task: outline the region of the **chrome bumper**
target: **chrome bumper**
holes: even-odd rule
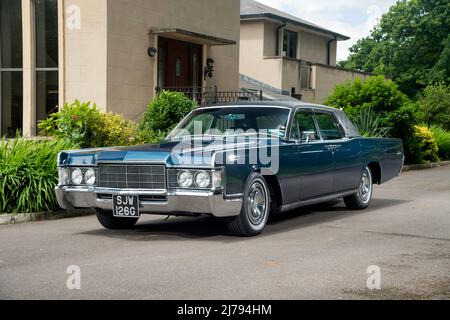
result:
[[[174,214],[209,214],[218,217],[227,217],[236,216],[240,214],[242,203],[242,199],[238,199],[228,200],[224,199],[223,194],[216,194],[212,192],[198,191],[177,191],[169,192],[164,190],[158,191],[124,190],[94,188],[56,187],[56,194],[58,203],[61,208],[69,210],[83,208],[91,208],[108,210],[112,210],[112,199],[105,199],[105,195],[161,196],[165,197],[166,201],[140,201],[140,213],[145,214],[162,214],[167,215]]]

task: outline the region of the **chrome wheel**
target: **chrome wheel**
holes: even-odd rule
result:
[[[247,215],[249,220],[251,224],[255,226],[259,226],[266,221],[266,217],[268,213],[268,209],[269,203],[268,194],[266,190],[264,185],[259,181],[255,181],[251,186],[248,193],[247,202]]]
[[[358,190],[358,196],[363,203],[366,204],[370,202],[372,195],[372,188],[373,188],[371,172],[368,168],[366,168],[362,176]]]

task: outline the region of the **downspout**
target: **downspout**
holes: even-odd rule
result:
[[[331,43],[335,41],[337,41],[337,37],[332,38],[334,39],[330,39],[327,43],[327,65],[330,66],[331,64]]]
[[[283,24],[279,26],[276,30],[276,56],[280,56],[281,55],[280,50],[280,33],[281,29],[285,28],[287,24],[286,21],[283,21]]]

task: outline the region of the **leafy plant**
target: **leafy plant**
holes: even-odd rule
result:
[[[418,106],[423,118],[428,124],[432,125],[436,125],[446,130],[450,130],[450,86],[447,86],[442,83],[434,86],[429,86],[424,90],[423,94],[418,101]]]
[[[432,132],[427,127],[421,126],[414,126],[414,133],[412,141],[410,144],[410,147],[414,153],[415,157],[415,163],[426,163],[435,162],[439,161],[438,150],[438,146],[436,142],[435,138]]]
[[[42,130],[41,134],[43,135],[55,137],[69,141],[72,144],[78,145],[82,148],[90,147],[94,145],[93,140],[96,134],[100,117],[100,112],[97,108],[96,104],[91,105],[91,102],[81,102],[77,100],[71,104],[66,104],[61,108],[59,112],[52,115],[46,120],[39,122],[38,127]]]
[[[0,213],[26,213],[56,210],[57,206],[54,189],[57,183],[58,179],[56,159],[59,152],[65,150],[71,149],[75,146],[64,140],[27,140],[23,138],[17,138],[10,140],[2,139],[0,142]]]
[[[437,126],[431,126],[430,129],[434,136],[439,149],[439,157],[443,160],[450,160],[450,131],[447,131]]]
[[[136,143],[136,137],[137,124],[132,121],[125,120],[123,116],[111,113],[101,113],[99,117],[94,138],[91,144],[95,147],[122,146],[127,146],[132,145]]]
[[[179,92],[163,91],[149,104],[148,109],[143,116],[140,127],[140,131],[168,132],[172,129],[191,111],[197,106],[196,102],[190,99],[183,94]]]
[[[38,126],[42,131],[42,135],[50,136],[69,141],[72,145],[77,145],[81,148],[89,148],[113,146],[125,146],[135,144],[136,140],[135,138],[138,125],[132,121],[125,120],[123,116],[110,113],[104,113],[98,110],[97,106],[88,102],[80,103],[77,99],[74,103],[64,105],[59,112],[52,115],[47,119],[40,122]]]
[[[362,136],[368,137],[381,138],[388,137],[390,128],[381,127],[380,123],[381,119],[380,115],[376,114],[370,107],[366,107],[361,109],[359,116],[353,119],[352,119],[354,123],[357,127]]]
[[[153,130],[152,131],[148,130],[140,130],[137,136],[137,142],[141,144],[149,143],[150,144],[154,144],[163,142],[169,133],[169,131]]]

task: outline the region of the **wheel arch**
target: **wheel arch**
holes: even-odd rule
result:
[[[381,184],[382,182],[382,168],[380,162],[376,161],[371,161],[367,166],[371,171],[374,185],[375,184]]]

